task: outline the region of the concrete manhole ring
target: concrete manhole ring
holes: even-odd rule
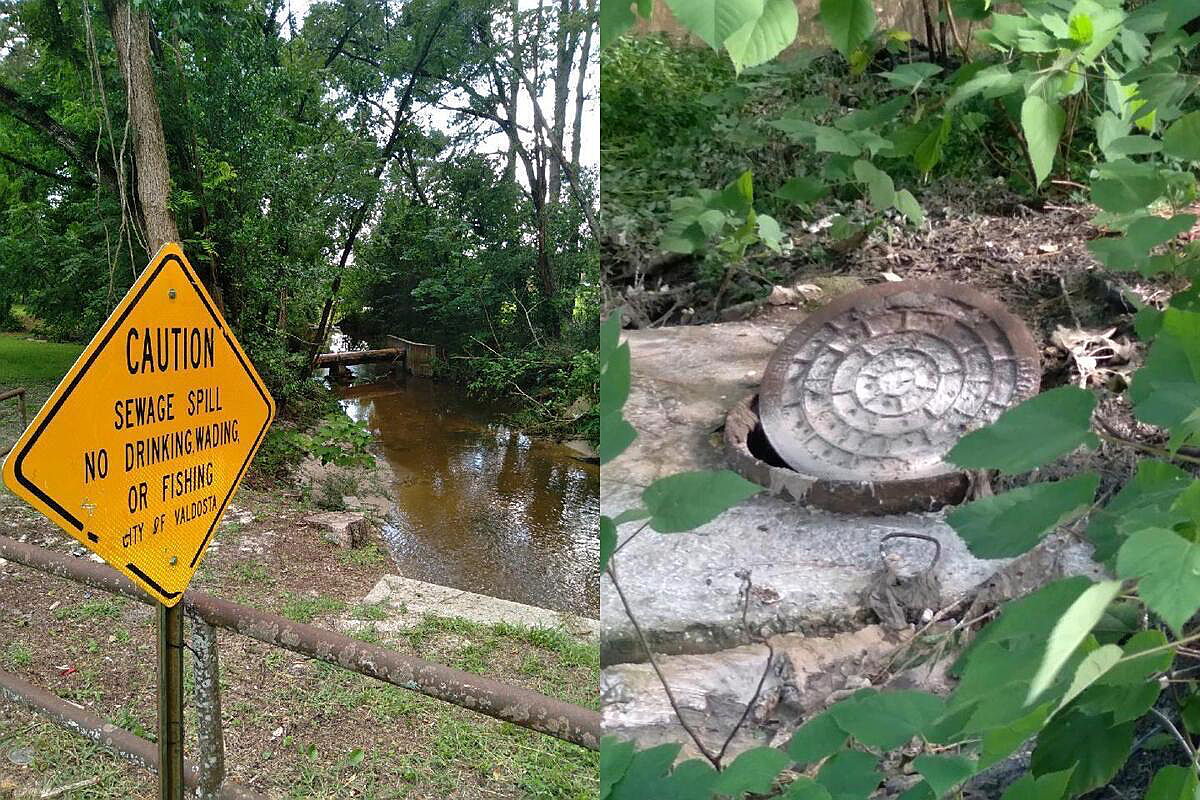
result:
[[[958,284],[928,281],[906,281],[880,284],[842,296],[806,319],[785,338],[768,363],[761,389],[758,410],[767,441],[784,463],[797,473],[817,481],[876,484],[897,481],[923,481],[955,472],[943,457],[963,434],[995,420],[1003,411],[1037,393],[1040,381],[1039,351],[1025,325],[993,299]]]

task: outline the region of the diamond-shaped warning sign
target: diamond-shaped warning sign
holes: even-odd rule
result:
[[[178,246],[169,242],[156,255],[21,436],[4,463],[3,480],[8,487],[168,607],[178,603],[275,414],[274,401]]]

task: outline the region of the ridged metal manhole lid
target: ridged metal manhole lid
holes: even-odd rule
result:
[[[996,301],[961,285],[929,281],[903,281],[876,285],[839,297],[793,330],[774,353],[766,369],[759,398],[762,426],[774,450],[797,472],[820,479],[879,481],[930,477],[955,470],[943,461],[946,453],[963,434],[995,420],[1005,410],[1038,392],[1040,380],[1038,349],[1024,324]]]

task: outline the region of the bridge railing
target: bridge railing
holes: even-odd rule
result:
[[[404,654],[342,634],[190,590],[182,599],[191,627],[199,758],[185,765],[185,782],[201,800],[262,800],[257,793],[226,781],[219,683],[219,666],[216,629],[225,629],[292,652],[594,750],[599,750],[600,714],[527,689]],[[155,772],[158,768],[157,746],[6,672],[0,671],[0,697],[25,705],[62,726],[107,747],[120,756]],[[39,571],[150,605],[155,603],[138,587],[110,567],[0,536],[0,557]]]

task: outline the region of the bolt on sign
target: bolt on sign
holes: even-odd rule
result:
[[[177,244],[167,243],[157,253],[11,450],[3,469],[4,484],[167,607],[178,604],[276,411],[273,399]]]

